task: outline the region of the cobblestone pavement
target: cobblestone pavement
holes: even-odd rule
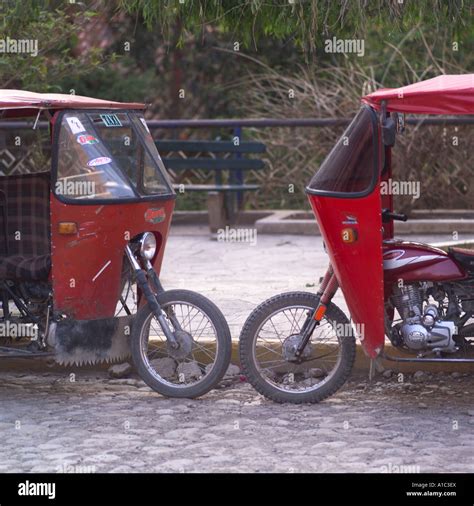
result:
[[[382,378],[369,383],[366,378],[353,378],[341,392],[319,405],[279,405],[264,399],[243,382],[213,391],[199,400],[166,399],[149,390],[141,381],[133,379],[107,380],[104,373],[78,374],[73,383],[68,375],[53,373],[39,375],[1,373],[0,378],[0,396],[2,404],[0,423],[0,472],[257,472],[431,472],[474,472],[474,411],[472,405],[474,382],[472,376],[453,377],[444,375],[427,376],[419,383],[408,377],[401,384],[398,377]]]

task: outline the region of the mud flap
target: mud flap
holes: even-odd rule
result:
[[[48,344],[55,349],[55,361],[62,365],[80,365],[95,364],[105,362],[109,363],[125,359],[130,355],[130,348],[129,339],[132,331],[133,315],[127,316],[93,320],[75,320],[67,319],[52,325],[48,338]]]

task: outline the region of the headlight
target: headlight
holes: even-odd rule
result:
[[[154,234],[150,232],[145,232],[140,240],[140,254],[144,260],[151,260],[154,256],[156,252],[156,246],[157,248],[156,240]]]

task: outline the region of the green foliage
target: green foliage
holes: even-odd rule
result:
[[[0,62],[0,85],[4,88],[16,88],[44,92],[48,91],[55,92],[61,91],[61,81],[66,77],[77,81],[104,63],[103,52],[100,48],[93,48],[85,55],[80,57],[74,52],[77,45],[78,35],[81,29],[80,25],[74,24],[72,16],[74,12],[70,10],[67,12],[56,7],[60,2],[25,0],[19,0],[14,2],[6,1],[1,6],[1,15],[4,23],[0,27],[0,39],[5,40],[10,39],[36,41],[39,54],[19,53],[6,53],[1,55]],[[86,20],[96,13],[86,10],[80,12],[82,19]]]
[[[97,0],[92,2],[57,0],[6,0],[0,3],[0,38],[38,39],[39,56],[23,54],[0,54],[0,84],[4,87],[46,91],[68,92],[121,101],[143,101],[151,104],[148,115],[155,118],[281,117],[349,117],[358,106],[360,94],[369,91],[366,85],[394,87],[446,73],[471,73],[474,63],[472,14],[468,0],[351,0],[340,2],[325,0]],[[262,139],[268,146],[268,168],[254,178],[263,185],[263,191],[249,196],[249,205],[255,207],[283,207],[300,208],[306,205],[303,187],[340,132],[333,129],[315,132],[310,129],[263,129],[244,133],[250,137]],[[325,52],[325,39],[362,39],[365,46],[364,56]],[[200,129],[156,131],[156,137],[202,138],[212,139],[230,132]],[[178,199],[180,209],[206,208],[201,194]],[[296,193],[288,193],[289,171]],[[288,100],[288,89],[295,90],[295,99]],[[460,174],[469,169],[458,162]],[[429,148],[419,159],[428,159]],[[184,97],[177,97],[180,90],[185,92]]]
[[[138,71],[133,63],[128,58],[124,58],[121,62],[121,66],[100,66],[94,69],[94,71],[83,76],[78,81],[77,76],[67,76],[61,80],[61,87],[64,92],[74,88],[75,93],[79,95],[89,96],[111,100],[126,102],[143,102],[148,103],[153,100],[158,86],[154,69],[149,69],[145,71]],[[123,66],[127,69],[126,73],[123,69]],[[134,73],[131,69],[135,69]]]
[[[462,0],[423,0],[402,2],[382,0],[353,0],[346,2],[335,2],[331,0],[186,0],[180,2],[176,0],[119,0],[120,8],[130,13],[137,13],[142,15],[149,28],[158,29],[166,41],[181,41],[185,33],[202,34],[208,26],[214,26],[229,34],[248,48],[257,47],[264,38],[291,39],[297,44],[308,51],[313,51],[320,47],[323,39],[337,32],[341,36],[359,37],[368,31],[374,25],[382,26],[389,30],[402,33],[419,22],[436,31],[442,26],[449,26],[453,35],[470,21],[469,3]]]

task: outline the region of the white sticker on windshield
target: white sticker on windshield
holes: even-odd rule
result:
[[[108,164],[112,162],[111,158],[107,157],[99,157],[89,161],[87,164],[89,167],[98,166]]]
[[[80,120],[76,117],[67,117],[66,120],[73,134],[77,134],[85,131],[85,129]]]
[[[140,120],[148,133],[150,133],[150,131],[146,122],[144,118],[140,118]]]

